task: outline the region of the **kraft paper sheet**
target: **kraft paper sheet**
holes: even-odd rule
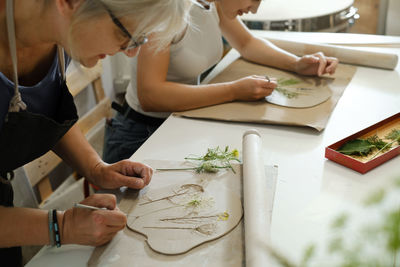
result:
[[[308,108],[294,108],[284,107],[269,103],[264,100],[253,102],[233,102],[201,108],[183,112],[173,113],[176,115],[186,117],[226,121],[247,122],[266,124],[274,124],[300,126],[307,126],[315,129],[321,131],[326,127],[329,117],[343,93],[345,89],[350,82],[356,71],[356,67],[348,65],[340,64],[333,76],[315,77],[306,77],[249,62],[242,59],[238,59],[223,70],[220,74],[210,81],[210,83],[218,83],[236,80],[251,75],[268,75],[270,78],[275,77],[285,77],[289,78],[315,80],[316,85],[319,82],[327,83],[328,88],[332,91],[332,97],[326,101],[316,106]]]

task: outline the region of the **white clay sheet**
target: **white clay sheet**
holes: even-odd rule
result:
[[[244,242],[243,219],[231,231],[215,240],[201,244],[180,255],[165,255],[154,250],[147,244],[146,236],[132,231],[127,228],[118,234],[109,244],[95,249],[88,262],[88,266],[109,266],[107,267],[133,266],[242,266],[245,260],[244,249]],[[191,171],[155,172],[150,185],[145,189],[138,192],[131,190],[127,190],[119,205],[121,210],[130,214],[141,198],[148,193],[151,197],[151,192],[157,192],[174,185],[191,183],[196,184],[200,184],[206,188],[214,190],[222,187],[231,193],[222,195],[231,197],[235,195],[242,200],[242,165],[233,165],[236,175],[230,171],[222,171],[216,174],[197,174]],[[269,196],[270,201],[266,212],[267,220],[270,221],[273,207],[273,197],[275,188],[277,173],[277,167],[261,165],[267,178],[269,184],[264,189],[264,193]],[[187,167],[185,162],[153,160],[145,162],[154,168],[168,168]],[[232,210],[232,206],[227,208],[228,213]],[[219,225],[226,221],[218,221]]]

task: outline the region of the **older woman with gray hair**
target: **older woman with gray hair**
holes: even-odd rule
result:
[[[103,188],[117,188],[123,186],[139,189],[149,184],[152,174],[152,169],[146,165],[126,160],[111,165],[104,163],[84,137],[75,123],[78,117],[72,97],[65,83],[65,69],[71,57],[87,67],[93,67],[98,60],[121,51],[131,57],[137,54],[140,46],[146,42],[149,34],[158,32],[157,46],[161,47],[166,44],[176,32],[182,30],[188,15],[190,0],[0,0],[0,178],[0,255],[3,266],[21,266],[21,245],[67,244],[100,245],[109,241],[126,223],[126,216],[117,209],[115,196],[111,195],[94,195],[86,199],[81,203],[88,205],[107,209],[91,210],[71,208],[65,211],[54,211],[48,212],[43,210],[13,207],[13,192],[10,182],[13,176],[13,170],[52,150],[92,183]]]

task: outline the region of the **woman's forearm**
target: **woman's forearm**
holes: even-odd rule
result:
[[[49,244],[48,212],[44,210],[23,208],[8,207],[0,206],[0,248],[26,245],[42,245]]]
[[[295,64],[298,59],[296,55],[290,53],[276,46],[270,42],[266,40],[259,38],[254,37],[248,44],[239,51],[244,58],[248,60],[256,63],[278,68],[291,71],[295,71]]]
[[[234,101],[235,100],[234,89],[234,82],[203,85],[188,85],[179,83],[164,81],[166,82],[154,83],[149,83],[149,86],[138,90],[138,95],[140,103],[144,111],[165,112],[182,111],[217,104]]]
[[[88,142],[77,124],[75,124],[60,140],[54,148],[53,151],[59,156],[70,166],[76,171],[83,176],[91,181],[95,183],[92,173],[96,165],[103,162],[101,158],[93,148]]]

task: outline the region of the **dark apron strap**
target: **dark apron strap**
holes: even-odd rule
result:
[[[0,173],[0,205],[8,207],[12,207],[13,205],[13,191],[12,187],[11,182],[14,176],[14,172],[8,172],[6,173]]]
[[[0,187],[0,206],[10,207],[14,206],[13,205],[13,190],[10,182],[13,177],[14,173],[10,172],[11,173],[6,173],[0,174],[0,180],[1,178]],[[22,266],[22,254],[21,247],[12,247],[10,248],[0,248],[0,265],[6,267]]]

